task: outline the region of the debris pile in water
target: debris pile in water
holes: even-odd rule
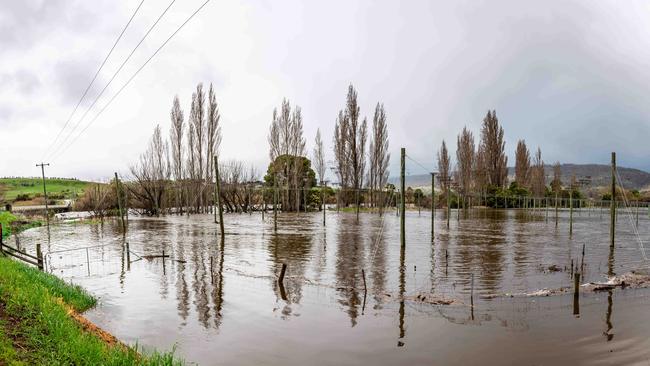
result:
[[[650,288],[650,275],[635,271],[631,271],[621,275],[613,276],[609,278],[606,282],[595,282],[584,284],[581,286],[584,291],[589,291],[594,292],[608,290],[618,287],[623,288]]]
[[[606,282],[591,282],[580,285],[580,291],[584,293],[610,290],[619,287],[623,289],[628,288],[650,288],[650,274],[635,271],[631,271],[620,275],[610,277]],[[572,286],[566,287],[551,289],[545,288],[523,293],[513,293],[495,294],[480,296],[484,299],[490,299],[502,297],[540,297],[560,295],[574,292]]]

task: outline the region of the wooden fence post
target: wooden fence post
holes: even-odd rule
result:
[[[42,272],[43,268],[43,258],[41,248],[41,244],[39,243],[36,244],[37,263],[38,264],[37,266]]]

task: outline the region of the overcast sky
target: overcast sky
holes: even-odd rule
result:
[[[33,176],[41,173],[34,165],[42,159],[51,164],[47,175],[96,179],[109,178],[114,170],[124,174],[142,151],[157,123],[167,136],[172,99],[177,94],[187,114],[196,83],[214,84],[222,118],[222,159],[238,159],[255,165],[261,172],[268,163],[267,135],[273,109],[285,97],[302,108],[309,153],[318,127],[323,132],[329,161],[333,158],[331,145],[335,117],[344,104],[348,84],[353,83],[358,91],[361,113],[371,119],[376,102],[383,102],[387,112],[392,156],[391,169],[397,171],[400,147],[429,170],[433,168],[435,152],[444,138],[454,153],[456,136],[465,124],[478,136],[481,122],[488,109],[495,109],[505,131],[507,151],[512,162],[517,139],[525,139],[531,148],[541,147],[545,162],[608,163],[611,151],[617,151],[620,165],[650,170],[650,3],[643,1],[376,1],[212,1],[170,41],[78,139],[57,157],[48,149],[139,1],[0,0],[0,176]],[[156,49],[204,0],[177,0],[78,127],[80,131]],[[67,135],[121,63],[169,2],[146,0],[63,135]],[[409,162],[409,174],[425,173],[424,169]]]

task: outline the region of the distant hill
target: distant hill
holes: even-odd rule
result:
[[[562,164],[561,167],[563,184],[568,184],[572,175],[575,174],[576,178],[579,179],[590,177],[591,181],[590,186],[593,188],[607,186],[611,183],[611,167],[608,165],[592,164]],[[646,190],[650,189],[650,173],[638,169],[618,167],[618,171],[621,178],[626,189]],[[430,187],[431,181],[430,175],[426,174],[406,176],[406,185],[412,187]],[[553,169],[552,165],[545,165],[545,172],[547,179],[547,185],[553,179]],[[508,168],[509,182],[514,178],[514,167]],[[399,177],[390,177],[389,182],[396,185],[399,184]]]
[[[42,195],[43,191],[42,178],[0,178],[0,189],[5,190],[5,200],[11,202],[19,198],[24,201],[26,201]],[[90,182],[82,181],[74,179],[64,178],[47,178],[46,181],[48,196],[60,199],[67,198],[71,198],[76,195],[81,195]]]

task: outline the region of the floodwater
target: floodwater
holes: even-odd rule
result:
[[[273,232],[272,214],[231,214],[224,217],[227,236],[222,244],[212,215],[130,219],[128,234],[123,238],[115,221],[102,224],[72,223],[53,226],[48,241],[45,227],[23,232],[20,244],[33,252],[35,242],[41,242],[52,273],[83,286],[100,299],[99,305],[85,316],[125,342],[149,348],[171,349],[188,361],[204,365],[541,365],[650,364],[650,290],[628,289],[581,295],[577,304],[572,294],[545,297],[499,296],[572,286],[571,263],[582,264],[582,249],[585,245],[583,281],[604,281],[608,272],[619,274],[648,267],[631,224],[635,217],[619,213],[615,252],[609,252],[609,213],[585,209],[574,213],[573,235],[569,235],[568,212],[562,210],[556,227],[554,212],[538,211],[475,209],[466,214],[453,213],[447,230],[444,211],[436,214],[435,239],[431,240],[431,215],[427,212],[407,211],[406,250],[400,252],[399,219],[392,210],[383,215],[362,213],[358,223],[354,214],[327,212],[327,225],[323,227],[321,213],[279,214],[277,234]],[[639,214],[640,239],[645,243],[650,242],[647,213]],[[434,305],[417,297],[455,300],[451,305]],[[288,265],[283,287],[278,286],[277,278],[283,263]],[[124,242],[129,242],[131,264],[127,260]],[[163,254],[170,258],[138,258]],[[364,274],[368,291],[364,297]]]

